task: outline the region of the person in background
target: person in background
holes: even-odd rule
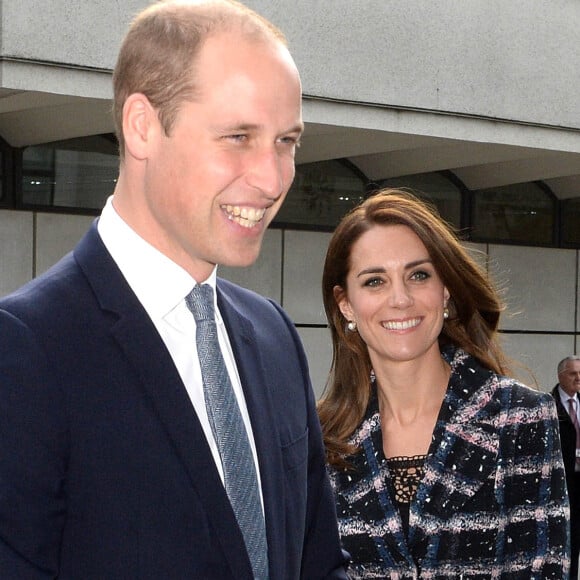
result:
[[[571,556],[570,580],[578,580],[578,568],[580,553],[580,394],[580,356],[572,355],[560,361],[557,367],[558,383],[552,391],[556,404],[558,414],[560,435],[568,492],[570,500]]]
[[[101,216],[74,250],[51,270],[0,302],[0,579],[131,580],[346,578],[316,407],[303,348],[293,325],[277,304],[216,277],[216,265],[247,266],[257,258],[265,231],[282,203],[294,177],[294,153],[303,129],[300,78],[281,31],[235,0],[171,0],[154,3],[135,18],[123,42],[114,74],[114,110],[121,160],[118,183]]]
[[[353,557],[349,570],[352,578],[429,579],[460,578],[563,579],[569,567],[568,505],[555,406],[550,394],[537,392],[509,377],[506,359],[496,338],[502,306],[494,287],[436,211],[405,191],[381,190],[346,215],[333,233],[325,260],[322,285],[324,305],[332,336],[333,356],[329,381],[319,408],[343,546]]]

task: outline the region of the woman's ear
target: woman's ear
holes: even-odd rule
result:
[[[143,160],[147,158],[154,142],[155,134],[162,130],[157,113],[146,96],[140,93],[133,93],[127,98],[123,107],[123,133],[125,144],[125,153],[130,156],[138,160]]]
[[[335,300],[342,314],[346,320],[350,321],[354,319],[353,312],[347,297],[346,291],[342,287],[337,285],[333,288],[333,292]]]

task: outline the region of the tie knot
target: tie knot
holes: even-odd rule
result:
[[[204,320],[214,320],[215,315],[214,308],[213,288],[207,284],[198,285],[186,296],[185,300],[188,308],[193,315],[196,322]]]
[[[574,398],[569,398],[568,400],[569,406],[572,411],[575,411],[576,405],[576,399]]]

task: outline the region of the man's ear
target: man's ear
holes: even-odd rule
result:
[[[148,157],[155,135],[159,133],[161,127],[157,113],[146,96],[141,93],[133,93],[127,98],[123,107],[123,134],[125,142],[126,154],[131,156],[139,160],[143,160]]]

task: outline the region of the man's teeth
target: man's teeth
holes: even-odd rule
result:
[[[261,221],[265,212],[264,208],[260,209],[227,205],[224,208],[230,220],[234,221],[240,225],[249,228],[253,227]]]
[[[405,330],[417,326],[420,322],[421,318],[416,318],[403,321],[388,321],[383,323],[383,327],[389,330]]]

